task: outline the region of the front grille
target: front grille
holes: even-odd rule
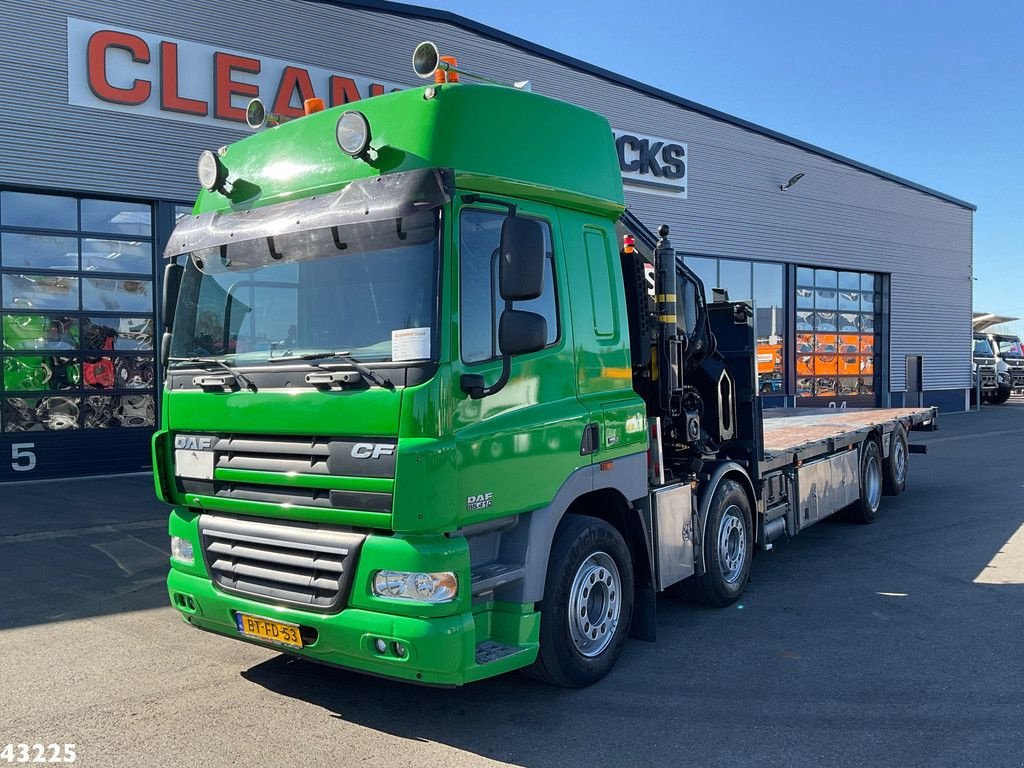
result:
[[[346,488],[344,479],[333,485],[319,480],[330,476],[390,480],[394,478],[397,441],[393,438],[351,438],[236,434],[232,435],[202,435],[197,437],[210,440],[210,449],[214,454],[215,480],[179,479],[184,492],[237,500],[391,514],[393,501],[390,482],[372,491],[358,491]]]
[[[274,603],[290,605],[321,612],[336,612],[344,606],[364,535],[328,526],[291,522],[269,522],[255,519],[204,514],[199,517],[199,527],[206,566],[214,583],[224,591]]]

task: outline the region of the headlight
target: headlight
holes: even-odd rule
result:
[[[194,552],[191,541],[177,536],[171,536],[171,552],[172,558],[186,564],[190,565],[194,564]]]
[[[346,153],[354,157],[360,157],[366,153],[371,139],[370,128],[366,117],[358,111],[348,110],[341,115],[336,126],[336,137],[339,147]]]
[[[375,595],[383,598],[432,603],[450,602],[456,598],[458,591],[458,580],[454,572],[426,573],[385,570],[376,572],[373,581],[373,591]]]

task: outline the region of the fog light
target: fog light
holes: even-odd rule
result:
[[[359,157],[365,154],[369,147],[370,139],[370,128],[366,117],[358,111],[349,110],[343,113],[339,119],[336,128],[336,137],[339,147],[346,153],[354,157]]]
[[[194,565],[194,553],[191,541],[177,536],[171,536],[171,554],[173,559],[188,565]]]
[[[374,647],[377,653],[384,656],[387,652],[387,645],[386,641],[380,638],[374,639]]]
[[[373,591],[375,595],[385,598],[430,603],[443,603],[453,601],[458,595],[458,579],[454,572],[421,573],[385,570],[376,572],[373,581]]]
[[[407,650],[405,646],[400,642],[395,641],[392,646],[394,655],[399,658],[404,658],[407,654]]]

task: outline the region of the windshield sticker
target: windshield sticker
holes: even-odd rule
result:
[[[391,334],[392,346],[392,360],[396,362],[425,359],[430,359],[430,328],[408,328],[404,329],[393,330]]]

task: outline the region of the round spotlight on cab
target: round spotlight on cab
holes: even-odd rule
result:
[[[341,150],[353,157],[360,157],[366,154],[371,139],[370,127],[366,117],[359,111],[349,110],[340,115],[336,128],[336,136],[338,144]]]
[[[261,128],[266,124],[267,114],[265,106],[259,98],[254,98],[248,103],[246,111],[246,121],[249,127],[255,130]]]
[[[217,154],[209,150],[201,152],[197,166],[197,176],[202,187],[209,191],[216,191],[222,188],[226,179],[227,171]]]
[[[431,79],[440,62],[439,50],[435,44],[429,41],[424,41],[415,48],[412,60],[413,68],[416,75],[423,79]]]

